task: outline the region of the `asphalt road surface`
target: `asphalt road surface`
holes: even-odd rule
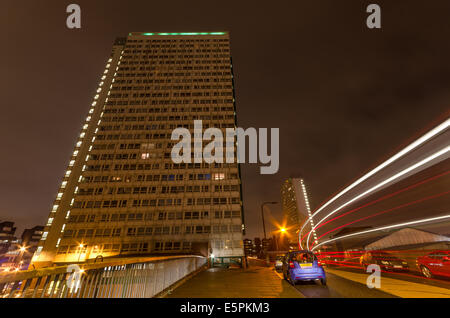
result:
[[[301,293],[304,297],[311,298],[384,298],[395,298],[396,296],[374,289],[370,289],[365,285],[345,279],[331,273],[327,273],[327,285],[323,287],[320,283],[312,282],[300,282],[294,286],[297,291]],[[283,279],[282,273],[277,272],[278,276]]]
[[[364,284],[344,278],[329,272],[327,272],[327,285],[323,286],[318,282],[300,282],[293,287],[305,297],[310,298],[395,298],[398,297],[378,289],[370,289]],[[400,275],[393,273],[383,273],[383,276],[410,282],[430,285],[443,288],[449,288],[450,286],[449,282],[445,280],[430,280],[416,276],[410,275]],[[344,271],[359,273],[360,275],[361,271],[349,269]],[[276,272],[279,278],[283,280],[283,276],[281,272]]]

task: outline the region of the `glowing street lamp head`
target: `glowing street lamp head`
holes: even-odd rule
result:
[[[282,227],[281,229],[280,227],[280,231],[283,233],[287,232],[286,231],[286,228]]]
[[[85,246],[83,244],[79,244],[79,247],[82,248]]]
[[[22,252],[26,251],[26,247],[22,246],[21,248],[20,246],[20,251]]]

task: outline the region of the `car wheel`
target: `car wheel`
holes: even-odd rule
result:
[[[425,277],[430,278],[434,277],[433,276],[433,275],[429,269],[425,266],[422,265],[421,268],[422,273]]]
[[[289,272],[288,271],[288,275],[287,279],[290,284],[295,285],[295,282],[292,278]]]

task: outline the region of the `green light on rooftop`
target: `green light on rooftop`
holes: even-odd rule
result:
[[[180,33],[141,33],[140,35],[150,36],[155,35],[165,36],[170,35],[180,35],[187,36],[192,35],[190,36],[201,35],[224,35],[227,33],[225,32],[182,32]],[[130,33],[129,35],[131,36],[132,34]]]

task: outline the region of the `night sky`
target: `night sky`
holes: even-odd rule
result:
[[[230,31],[235,81],[238,123],[239,127],[280,127],[280,171],[274,175],[260,175],[258,165],[242,165],[242,176],[245,219],[248,237],[261,236],[260,203],[266,200],[280,201],[280,184],[288,176],[301,176],[305,179],[313,208],[410,141],[448,115],[450,100],[450,6],[449,0],[419,1],[242,1],[91,1],[6,1],[0,4],[1,69],[0,164],[0,220],[11,220],[17,223],[19,230],[45,222],[106,62],[109,57],[114,39],[133,31],[157,32]],[[366,28],[366,8],[369,3],[378,3],[382,10],[382,30]],[[71,30],[66,27],[66,6],[74,2],[81,6],[81,30]],[[281,221],[281,205],[272,207],[272,216]]]

